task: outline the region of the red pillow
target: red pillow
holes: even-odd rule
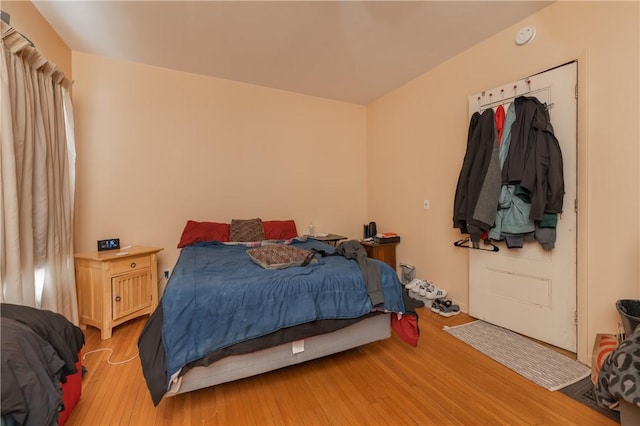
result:
[[[230,229],[229,224],[224,223],[206,222],[198,222],[190,220],[189,219],[184,229],[179,243],[177,247],[180,248],[201,241],[207,242],[210,241],[230,242]]]
[[[282,221],[262,221],[264,231],[266,240],[285,240],[294,238],[298,236],[298,235],[295,223],[293,220],[286,220]]]

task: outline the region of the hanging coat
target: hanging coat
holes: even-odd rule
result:
[[[500,176],[494,114],[493,109],[487,109],[481,114],[476,112],[472,116],[469,129],[467,148],[459,176],[455,195],[454,204],[453,226],[460,229],[462,233],[468,233],[473,242],[479,242],[483,231],[487,231],[493,226],[500,192]],[[485,184],[485,180],[488,175],[490,180]],[[492,214],[486,215],[487,210],[491,210]],[[492,181],[497,179],[497,183]]]
[[[564,190],[563,167],[562,155],[558,141],[554,135],[546,105],[532,97],[519,97],[515,99],[516,118],[511,130],[511,143],[508,154],[502,169],[502,184],[518,184],[530,193],[531,206],[530,219],[537,221],[543,220],[545,213],[562,213]]]

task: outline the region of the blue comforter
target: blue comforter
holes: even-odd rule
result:
[[[199,243],[183,248],[162,298],[164,316],[162,339],[167,358],[167,383],[185,364],[199,359],[211,352],[241,342],[269,334],[280,329],[320,319],[355,318],[369,313],[372,309],[364,278],[356,261],[337,256],[318,257],[318,262],[307,266],[275,270],[264,269],[253,262],[246,253],[246,246],[216,243]],[[380,266],[384,298],[384,311],[403,312],[402,287],[394,270],[384,262],[374,261]],[[314,248],[332,252],[333,248],[315,241],[294,241],[294,245],[308,249]]]

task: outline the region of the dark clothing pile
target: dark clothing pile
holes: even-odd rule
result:
[[[30,307],[3,303],[0,308],[0,333],[2,341],[2,382],[1,403],[3,419],[26,425],[57,425],[59,410],[63,408],[61,384],[65,382],[67,376],[77,372],[78,353],[84,344],[84,336],[81,330],[61,315],[53,312]]]

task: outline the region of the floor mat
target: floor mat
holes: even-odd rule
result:
[[[453,327],[444,327],[445,331],[526,378],[547,389],[554,391],[577,382],[582,379],[590,376],[590,368],[534,341],[509,330],[479,320],[473,322]]]

